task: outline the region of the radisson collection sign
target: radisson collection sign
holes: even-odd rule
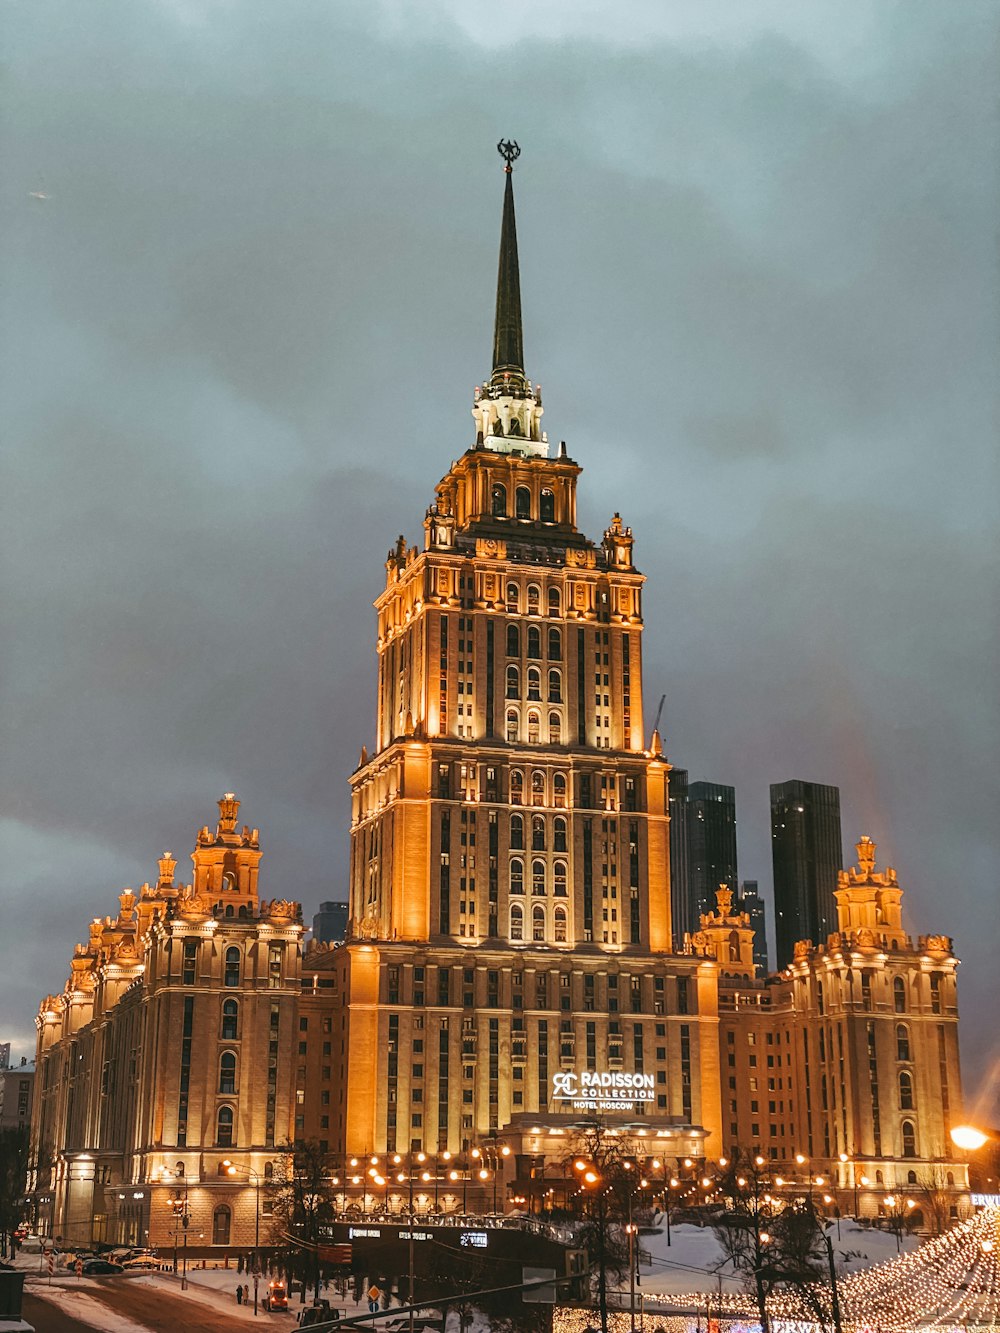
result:
[[[652,1074],[598,1070],[594,1071],[559,1071],[551,1076],[551,1099],[552,1103],[567,1103],[575,1110],[626,1110],[640,1103],[652,1102],[654,1097],[654,1078]]]

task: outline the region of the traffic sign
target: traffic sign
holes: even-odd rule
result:
[[[83,1273],[83,1263],[81,1259],[77,1259],[74,1265],[75,1273],[77,1277],[81,1277]]]
[[[368,1290],[367,1294],[370,1301],[374,1301],[377,1302],[381,1295],[381,1291],[374,1283]]]
[[[55,1253],[53,1248],[46,1249],[46,1257],[48,1274],[50,1277],[53,1275],[55,1267]]]
[[[368,1305],[370,1313],[377,1313],[379,1309],[379,1303],[377,1299],[369,1299]]]

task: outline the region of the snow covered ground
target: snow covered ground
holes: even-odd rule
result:
[[[718,1290],[721,1276],[723,1292],[742,1290],[745,1278],[735,1277],[711,1229],[688,1224],[672,1225],[669,1247],[664,1223],[657,1234],[642,1234],[639,1238],[641,1256],[639,1289],[644,1297],[702,1291],[713,1292]],[[836,1225],[830,1231],[838,1271],[845,1274],[896,1258],[896,1238],[889,1233],[860,1226],[851,1219],[842,1219],[838,1240]],[[920,1242],[916,1237],[904,1236],[901,1241],[904,1252],[916,1248]]]

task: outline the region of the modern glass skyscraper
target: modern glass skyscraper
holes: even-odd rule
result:
[[[739,908],[749,916],[754,935],[753,944],[753,959],[755,966],[763,972],[767,971],[768,961],[766,922],[764,901],[760,895],[757,880],[743,880],[738,901]]]
[[[795,942],[807,938],[819,946],[836,927],[835,891],[838,873],[843,864],[839,796],[838,787],[798,780],[792,780],[770,786],[776,941],[776,965],[780,969],[792,962]]]
[[[694,782],[687,787],[688,874],[688,912],[692,930],[698,929],[700,915],[714,910],[716,890],[724,883],[735,894],[738,887],[735,798],[735,787],[708,782]]]

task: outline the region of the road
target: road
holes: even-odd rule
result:
[[[25,1284],[24,1317],[41,1333],[94,1333],[94,1329],[101,1326],[99,1316],[95,1319],[93,1302],[99,1302],[120,1316],[157,1333],[174,1333],[177,1329],[189,1333],[246,1333],[255,1325],[263,1333],[273,1324],[290,1330],[294,1328],[294,1316],[269,1316],[262,1313],[255,1322],[252,1310],[245,1314],[230,1314],[214,1310],[210,1305],[132,1280],[111,1277],[103,1279],[81,1279],[79,1288],[68,1289],[86,1299],[86,1323],[44,1298],[46,1288],[44,1282]]]

